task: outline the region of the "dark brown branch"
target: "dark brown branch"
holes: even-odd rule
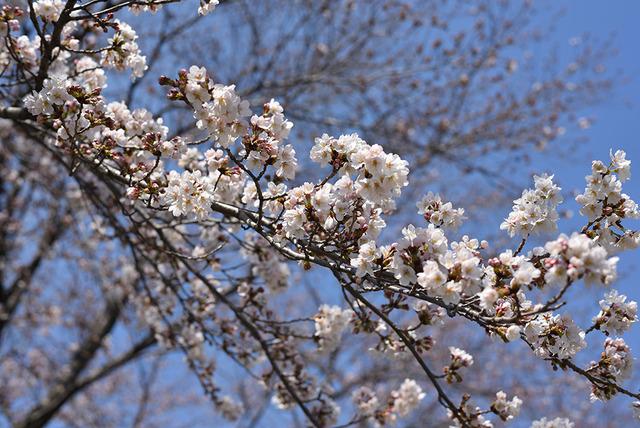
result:
[[[78,391],[76,380],[93,359],[102,345],[104,339],[112,330],[121,312],[121,303],[114,300],[108,300],[102,318],[94,326],[78,350],[74,353],[68,366],[50,389],[43,400],[29,411],[24,419],[14,424],[14,428],[40,428],[46,425],[55,415],[62,406]]]

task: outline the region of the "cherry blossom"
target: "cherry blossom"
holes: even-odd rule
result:
[[[638,400],[639,395],[622,387],[631,374],[633,357],[623,338],[606,337],[601,357],[583,369],[574,358],[595,334],[622,335],[637,319],[637,305],[613,289],[606,294],[591,327],[583,329],[569,311],[558,313],[582,282],[612,286],[617,276],[618,252],[639,246],[640,235],[626,225],[628,219],[640,218],[638,207],[621,187],[632,174],[624,150],[611,151],[609,164],[594,160],[584,193],[575,198],[588,220],[583,228],[531,249],[526,245],[530,234],[556,231],[561,194],[553,175],[534,175],[534,189],[525,190],[499,228],[523,239],[517,248],[492,248],[479,237],[454,235],[466,212],[430,191],[416,205],[424,225],[405,224],[399,234],[386,223],[406,201],[402,192],[410,180],[409,162],[376,139],[365,140],[356,133],[317,136],[309,153],[291,136],[294,126],[275,97],[252,105],[233,82],[219,83],[205,67],[195,65],[159,79],[171,106],[186,115],[177,119],[156,109],[134,108],[129,101],[112,101],[104,94],[113,73],[128,70],[134,80],[153,67],[138,45],[138,34],[117,13],[124,3],[93,15],[90,4],[78,7],[55,0],[40,0],[33,4],[35,32],[13,37],[20,29],[14,21],[24,14],[3,9],[2,21],[12,53],[0,57],[3,66],[27,80],[15,82],[15,103],[2,107],[2,115],[25,139],[32,139],[74,186],[66,196],[87,219],[96,240],[86,244],[94,254],[107,247],[118,248],[117,284],[100,292],[114,299],[114,312],[130,303],[132,322],[165,352],[181,352],[217,411],[228,420],[237,420],[247,412],[246,406],[219,385],[217,351],[241,367],[278,409],[300,412],[315,427],[334,426],[347,417],[347,426],[368,420],[382,426],[410,416],[427,396],[423,386],[427,384],[455,427],[492,427],[492,418],[510,422],[525,404],[495,387],[484,399],[466,394],[467,380],[474,377],[474,356],[435,335],[449,327],[449,317],[486,334],[496,342],[519,342],[554,369],[562,368],[591,385],[593,399],[607,400],[618,393]],[[324,366],[341,358],[343,335],[384,361],[412,361],[424,377],[394,384],[358,385],[350,391],[353,405],[348,416]],[[331,279],[340,304],[330,305],[314,294],[296,303],[282,303],[307,270]],[[132,13],[156,12],[164,2],[151,0],[129,5]],[[567,420],[542,418],[531,427],[573,427]],[[206,15],[220,4],[217,0],[200,0],[199,15]],[[314,176],[301,167],[303,156],[322,166]],[[429,368],[440,352],[447,355],[435,371]],[[108,34],[102,38],[80,35],[100,30]],[[452,398],[453,383],[459,384],[461,398]],[[63,217],[74,219],[74,208]],[[46,222],[58,225],[58,216]],[[510,73],[517,68],[508,60]]]
[[[564,418],[557,417],[559,418],[551,419],[543,418],[532,423],[531,428],[574,428],[575,424],[568,419]]]
[[[622,334],[630,328],[632,323],[637,322],[637,303],[634,301],[626,302],[627,297],[618,293],[617,290],[612,290],[606,294],[604,299],[599,302],[601,309],[600,313],[592,319],[597,328],[608,334]]]
[[[527,236],[533,233],[538,233],[542,231],[554,231],[557,227],[556,223],[558,219],[557,206],[562,202],[562,198],[560,194],[560,188],[553,183],[553,176],[544,175],[540,176],[534,176],[535,189],[529,189],[524,191],[521,197],[514,201],[513,210],[501,225],[500,228],[507,231],[511,237],[516,235]]]
[[[328,351],[335,349],[338,345],[342,334],[349,325],[352,318],[352,312],[349,310],[343,310],[337,306],[322,305],[319,309],[317,314],[314,316],[316,329],[315,336],[318,340],[319,346],[321,350]]]

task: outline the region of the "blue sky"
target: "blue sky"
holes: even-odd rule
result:
[[[640,27],[637,22],[640,17],[640,2],[631,0],[625,1],[609,1],[587,0],[573,1],[565,0],[557,2],[565,7],[565,14],[560,20],[553,38],[558,42],[568,44],[569,38],[580,35],[586,31],[601,38],[606,38],[611,34],[615,35],[613,47],[620,51],[617,55],[607,61],[606,66],[610,69],[623,71],[627,78],[620,82],[612,97],[598,105],[593,112],[597,120],[588,133],[592,141],[584,147],[584,151],[598,155],[612,146],[624,148],[632,160],[640,164],[640,141],[637,141],[640,130],[640,81],[637,77],[640,70],[640,52],[638,44],[640,40]],[[636,190],[640,189],[640,183],[636,181],[631,184]]]

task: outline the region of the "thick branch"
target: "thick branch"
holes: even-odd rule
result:
[[[121,312],[119,301],[109,300],[104,311],[102,319],[98,321],[78,350],[74,353],[68,367],[64,371],[58,381],[52,386],[44,399],[27,413],[26,418],[15,424],[13,428],[39,428],[45,426],[55,415],[60,408],[79,390],[77,380],[82,371],[88,366],[102,345],[103,340],[112,330]]]
[[[10,119],[15,120],[21,120],[28,119],[32,117],[30,113],[28,112],[26,108],[14,107],[0,107],[0,118]]]

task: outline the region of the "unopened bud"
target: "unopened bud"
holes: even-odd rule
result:
[[[160,85],[164,86],[168,86],[168,85],[172,86],[174,85],[174,81],[168,77],[164,75],[163,75],[159,77],[158,82]]]

